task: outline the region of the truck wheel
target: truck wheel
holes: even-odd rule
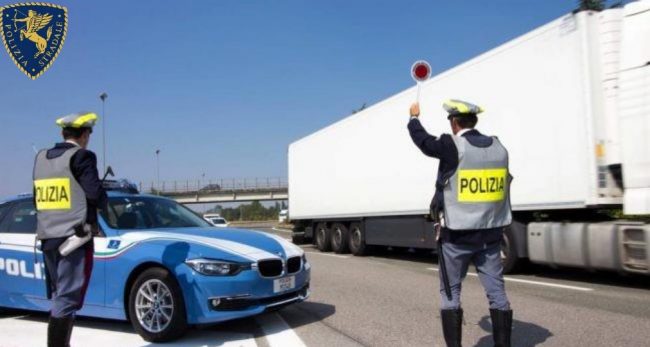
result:
[[[349,248],[352,254],[356,256],[361,256],[366,255],[368,250],[367,246],[365,242],[365,232],[362,227],[361,223],[351,223],[349,230]]]
[[[318,249],[322,252],[327,252],[331,251],[331,232],[327,227],[325,223],[318,223],[316,230],[316,244]]]
[[[336,223],[332,226],[331,233],[331,238],[332,250],[336,253],[340,254],[348,252],[349,248],[348,249],[349,239],[349,233],[348,229],[344,224],[340,223]]]
[[[188,329],[184,302],[180,288],[172,274],[164,268],[150,268],[139,275],[130,289],[128,307],[130,321],[135,331],[145,340],[151,342],[167,342],[181,337]]]
[[[504,273],[511,273],[515,272],[518,268],[520,261],[518,256],[514,239],[513,232],[509,226],[505,229],[501,243],[501,257],[503,268]]]
[[[301,245],[306,243],[305,236],[304,238],[304,233],[295,233],[293,234],[292,235],[292,242],[297,245]]]

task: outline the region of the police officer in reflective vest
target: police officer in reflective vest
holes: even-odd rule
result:
[[[444,337],[448,346],[461,346],[463,314],[460,301],[461,284],[467,273],[469,264],[475,264],[481,282],[488,298],[495,346],[510,346],[512,311],[504,288],[503,269],[500,257],[500,245],[504,229],[512,221],[509,194],[511,177],[508,170],[508,152],[496,137],[485,136],[474,128],[478,120],[477,116],[483,109],[470,103],[457,100],[449,100],[442,105],[447,112],[453,135],[446,134],[436,137],[428,134],[419,121],[419,104],[412,104],[410,111],[411,119],[408,125],[411,138],[417,147],[426,155],[440,160],[436,183],[436,190],[431,206],[433,218],[439,222],[438,234],[440,267],[441,318]]]
[[[62,128],[64,142],[58,143],[51,149],[41,151],[37,154],[33,173],[34,185],[34,197],[37,213],[37,238],[41,243],[47,274],[47,293],[52,302],[48,327],[48,346],[65,347],[69,345],[75,314],[82,307],[93,266],[93,248],[92,234],[97,231],[97,208],[106,203],[106,194],[99,179],[95,154],[87,149],[90,135],[98,117],[93,113],[81,113],[71,115],[58,119],[56,123]],[[76,240],[75,247],[66,247],[72,240]]]

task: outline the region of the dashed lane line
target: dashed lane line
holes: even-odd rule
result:
[[[567,285],[545,282],[528,280],[515,278],[504,276],[505,281],[528,284],[544,286],[565,289],[580,291],[594,291],[594,289],[592,288],[583,287]],[[438,272],[440,269],[431,267],[426,269],[429,270]],[[468,272],[467,275],[471,276],[478,277],[477,273]]]

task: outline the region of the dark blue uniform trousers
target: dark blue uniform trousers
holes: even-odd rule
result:
[[[46,270],[48,277],[48,293],[51,293],[52,305],[50,315],[56,318],[61,318],[73,316],[83,305],[84,299],[92,271],[94,246],[92,240],[72,252],[66,256],[62,256],[58,250],[58,246],[62,243],[64,239],[49,239],[43,241],[43,252]]]
[[[489,303],[490,309],[506,310],[510,310],[510,304],[506,296],[503,275],[503,268],[500,257],[500,245],[498,241],[492,244],[481,244],[477,245],[469,244],[457,244],[446,242],[442,244],[442,250],[445,260],[448,277],[452,295],[452,300],[448,300],[444,290],[442,276],[440,276],[440,290],[442,301],[442,305],[441,309],[445,310],[450,309],[457,309],[461,307],[461,303],[460,299],[462,282],[466,276],[469,264],[472,263],[476,266],[479,278],[485,290]]]

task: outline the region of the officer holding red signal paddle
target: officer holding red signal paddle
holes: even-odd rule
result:
[[[496,137],[487,136],[474,129],[478,119],[477,115],[483,112],[482,108],[471,103],[452,99],[443,103],[453,135],[447,134],[436,137],[426,132],[419,120],[420,113],[419,102],[414,103],[410,109],[409,133],[415,145],[426,155],[440,160],[438,170],[435,193],[431,205],[432,217],[436,222],[440,271],[441,317],[444,336],[447,346],[461,346],[463,314],[460,301],[461,284],[467,273],[469,264],[473,263],[488,297],[495,347],[509,347],[513,314],[505,290],[500,252],[500,245],[504,230],[512,221],[509,193],[511,178],[508,168],[508,152]],[[420,61],[413,65],[412,76],[418,83],[418,101],[420,84],[429,77],[430,69],[427,63]]]

